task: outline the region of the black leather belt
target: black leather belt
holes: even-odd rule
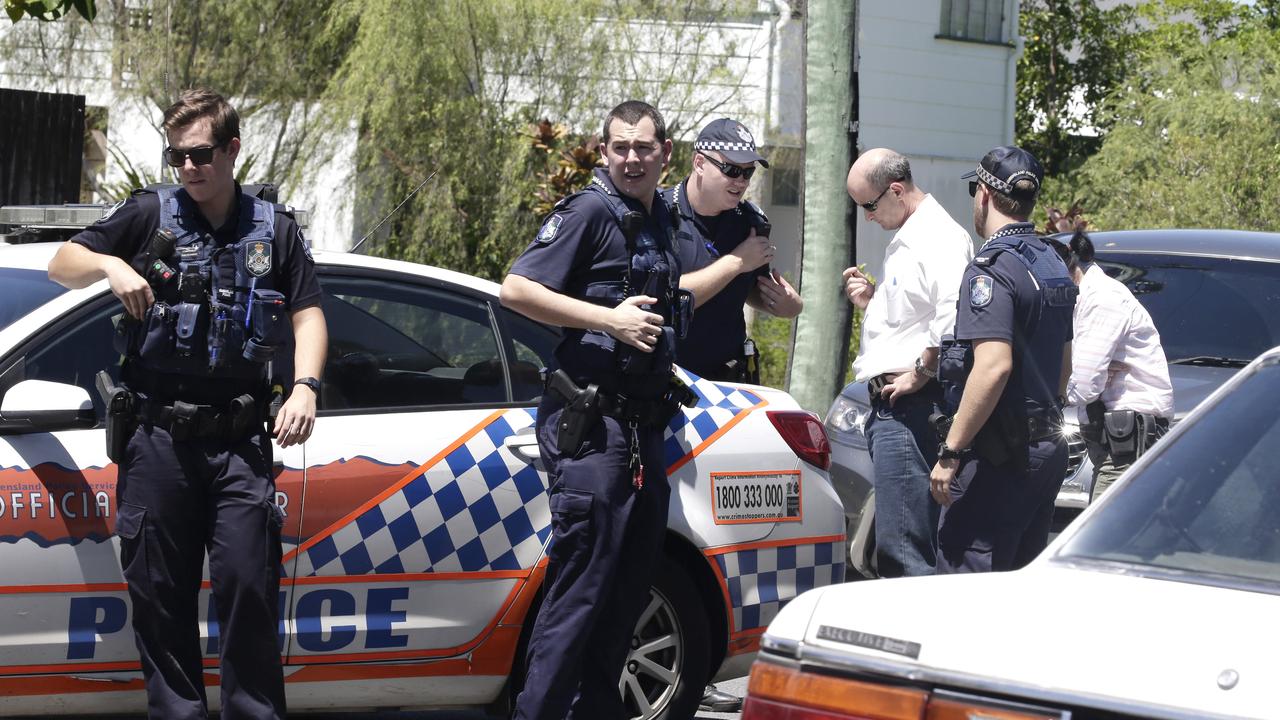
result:
[[[1062,420],[1044,417],[1036,415],[1032,415],[1027,418],[1028,432],[1028,442],[1037,442],[1056,437],[1062,437]]]
[[[226,406],[205,405],[176,401],[168,404],[150,399],[142,399],[137,410],[139,420],[148,424],[160,426],[168,430],[175,440],[185,440],[190,438],[219,437],[230,439],[241,437],[260,416],[256,401],[251,395],[243,395],[234,399]]]

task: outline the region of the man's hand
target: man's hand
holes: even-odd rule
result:
[[[882,398],[887,400],[892,407],[899,396],[907,395],[917,392],[931,379],[915,370],[911,370],[897,375],[893,381],[884,385],[881,391]]]
[[[772,261],[776,247],[770,243],[769,238],[756,235],[753,227],[747,236],[728,256],[739,258],[740,264],[739,273],[752,271]]]
[[[644,352],[652,351],[662,331],[662,316],[648,311],[639,306],[656,304],[658,299],[647,296],[633,296],[626,299],[609,312],[606,331],[615,338]]]
[[[857,267],[849,267],[843,273],[846,295],[851,303],[861,310],[865,310],[874,294],[876,285]]]
[[[140,321],[145,315],[147,310],[154,302],[154,294],[149,284],[127,263],[117,258],[110,258],[116,262],[106,262],[104,272],[114,295],[120,299],[127,313]]]
[[[940,459],[933,468],[930,477],[930,491],[932,496],[940,505],[949,506],[952,502],[950,491],[950,484],[955,477],[960,464],[958,459]]]
[[[781,274],[774,270],[769,275],[758,278],[757,283],[761,300],[766,307],[768,312],[779,317],[789,318],[797,316],[803,308],[803,302],[800,296]]]
[[[280,447],[287,447],[305,442],[313,431],[316,411],[316,397],[314,391],[305,385],[294,385],[287,400],[282,406],[276,418],[274,435]]]

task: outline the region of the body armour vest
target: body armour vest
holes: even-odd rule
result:
[[[685,329],[692,310],[691,296],[678,289],[679,265],[674,250],[674,223],[665,203],[655,200],[652,209],[654,223],[649,221],[643,213],[632,209],[594,177],[592,184],[581,192],[606,206],[615,219],[626,241],[628,256],[627,267],[618,279],[589,282],[583,289],[580,299],[607,307],[615,307],[628,297],[645,296],[656,298],[658,302],[644,308],[663,317],[663,330],[653,351],[646,353],[608,337],[607,342],[613,343],[614,369],[620,378],[620,391],[641,394],[664,391],[675,360],[675,338]],[[666,235],[655,233],[654,225],[667,231]]]
[[[1065,327],[1069,328],[1078,291],[1058,253],[1042,242],[1033,245],[1027,240],[1036,238],[1033,226],[1018,223],[993,235],[974,258],[974,265],[990,268],[1001,254],[1008,253],[1017,258],[1030,274],[1034,282],[1039,300],[1034,311],[1037,334],[1042,330],[1049,332],[1053,327],[1045,323],[1057,314],[1065,314]],[[1019,368],[1023,390],[1020,408],[1006,408],[1019,413],[1058,410],[1050,404],[1057,394],[1058,376],[1047,377],[1038,359],[1032,338],[1027,337],[1019,327],[1015,327],[1013,349],[1015,363]],[[973,364],[973,350],[970,342],[944,338],[939,367],[939,377],[944,393],[944,403],[949,413],[954,414],[958,409],[965,382]],[[1049,337],[1046,348],[1061,358],[1061,344]],[[1061,339],[1064,344],[1068,336],[1064,333]]]
[[[211,235],[201,229],[197,207],[183,189],[163,188],[156,190],[161,207],[157,232],[148,242],[143,275],[152,286],[156,299],[143,320],[133,323],[125,335],[125,354],[145,368],[163,373],[243,379],[262,377],[265,366],[285,337],[285,297],[274,287],[275,209],[271,203],[243,194],[238,198],[237,241],[219,246]]]

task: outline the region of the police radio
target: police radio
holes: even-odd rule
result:
[[[175,234],[167,228],[158,228],[151,239],[146,258],[146,265],[144,269],[145,278],[154,288],[166,283],[173,279],[176,274],[175,270],[167,264],[166,259],[172,256],[176,248],[177,239]]]

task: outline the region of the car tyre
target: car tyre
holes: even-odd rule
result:
[[[649,602],[638,621],[630,652],[619,683],[629,716],[635,720],[688,720],[694,717],[710,674],[708,618],[691,575],[677,562],[666,557],[654,582]]]

